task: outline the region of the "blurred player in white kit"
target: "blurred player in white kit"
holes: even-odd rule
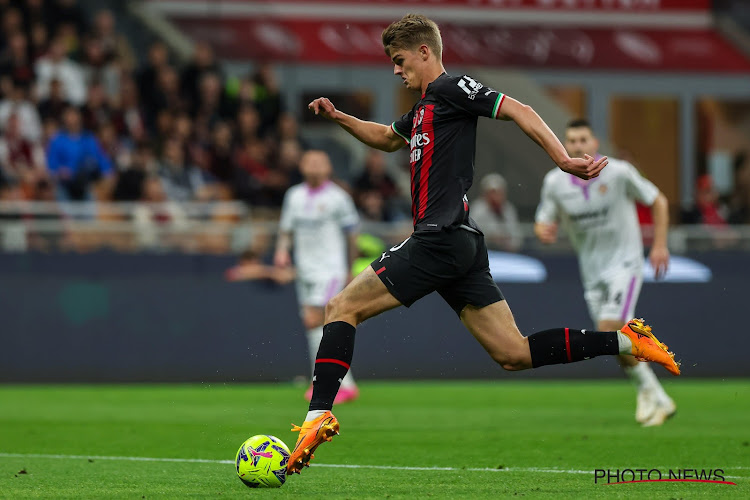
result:
[[[274,259],[275,267],[288,268],[292,263],[291,248],[297,273],[296,284],[297,296],[306,333],[313,372],[320,341],[323,335],[324,312],[325,304],[349,282],[352,261],[356,256],[356,242],[359,217],[351,197],[341,188],[330,180],[332,168],[328,155],[324,151],[313,150],[305,153],[300,161],[300,170],[305,182],[289,188],[285,195],[281,215],[279,232]],[[356,399],[359,392],[350,371],[343,379],[335,402],[340,403]],[[312,393],[312,385],[304,396],[310,401]]]
[[[580,272],[585,292],[584,296],[592,319],[599,331],[617,330],[622,323],[633,316],[642,282],[643,257],[643,243],[635,205],[636,200],[651,207],[654,224],[654,236],[649,258],[657,278],[663,277],[668,267],[669,253],[667,246],[668,201],[656,186],[642,176],[630,163],[609,157],[609,166],[596,178],[584,180],[557,169],[550,171],[544,179],[540,203],[536,211],[535,232],[541,243],[556,242],[558,222],[562,222],[578,255]],[[676,412],[676,405],[665,392],[649,365],[630,356],[619,355],[619,360],[622,367],[638,387],[636,420],[644,426],[661,425]],[[571,157],[582,157],[586,154],[596,157],[599,144],[588,122],[578,118],[567,125],[564,146]]]

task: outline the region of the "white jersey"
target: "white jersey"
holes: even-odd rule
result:
[[[351,197],[337,185],[329,181],[317,188],[311,188],[304,183],[293,186],[285,193],[280,222],[280,231],[293,233],[294,259],[297,270],[301,278],[310,279],[332,275],[347,275],[348,269],[347,234],[359,224],[359,217]]]
[[[655,185],[640,175],[632,164],[609,157],[609,163],[596,178],[586,181],[557,169],[550,171],[544,179],[540,203],[536,213],[536,222],[543,223],[561,222],[578,254],[579,264],[583,285],[587,287],[629,268],[641,271],[643,256],[642,238],[635,205],[635,199],[651,207],[660,191]]]

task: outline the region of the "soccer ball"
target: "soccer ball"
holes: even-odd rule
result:
[[[236,456],[236,471],[241,481],[250,488],[277,488],[282,486],[286,480],[286,469],[290,456],[290,451],[286,444],[276,437],[269,435],[256,435],[246,440],[239,449]]]

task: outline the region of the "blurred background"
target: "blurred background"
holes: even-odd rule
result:
[[[742,0],[222,0],[16,0],[0,1],[0,382],[194,381],[284,381],[307,376],[304,333],[291,284],[227,281],[225,271],[247,250],[269,263],[285,189],[301,181],[297,164],[305,149],[323,149],[332,157],[337,183],[352,194],[362,219],[362,231],[389,246],[411,233],[408,151],[387,155],[366,148],[338,127],[307,112],[308,101],[327,95],[339,109],[367,120],[389,123],[411,108],[418,96],[403,89],[381,47],[380,32],[407,12],[424,13],[441,24],[448,73],[465,73],[534,107],[560,137],[570,118],[587,117],[601,142],[601,153],[630,161],[666,195],[670,202],[672,268],[665,282],[646,282],[637,308],[683,359],[684,376],[740,376],[750,374],[744,355],[750,345],[741,326],[749,299],[750,253],[750,3]],[[487,237],[494,274],[525,333],[562,324],[590,328],[574,254],[566,241],[544,248],[533,237],[532,224],[543,177],[555,165],[514,124],[479,121],[475,183],[469,199],[490,205]],[[361,329],[355,360],[359,378],[493,378],[505,376],[467,335],[451,310],[431,295],[408,311],[402,308],[367,322]],[[521,377],[619,377],[616,362],[597,360],[572,367],[541,369]],[[646,246],[650,238],[650,211],[640,212]],[[481,182],[489,173],[500,173],[506,182]],[[360,257],[372,259],[373,246],[363,243]]]

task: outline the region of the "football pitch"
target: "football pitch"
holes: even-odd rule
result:
[[[634,390],[627,381],[363,382],[360,400],[333,409],[341,424],[341,435],[318,449],[312,466],[277,490],[249,490],[235,476],[234,459],[238,446],[253,434],[274,434],[293,447],[296,435],[290,432],[290,422],[300,423],[306,411],[302,388],[288,384],[230,385],[0,386],[0,498],[287,498],[533,498],[750,498],[750,380],[663,380],[678,406],[678,414],[661,428],[641,428],[634,422]],[[660,470],[666,479],[669,470],[722,469],[725,483],[661,482],[606,484],[606,479],[595,482],[595,470]]]

